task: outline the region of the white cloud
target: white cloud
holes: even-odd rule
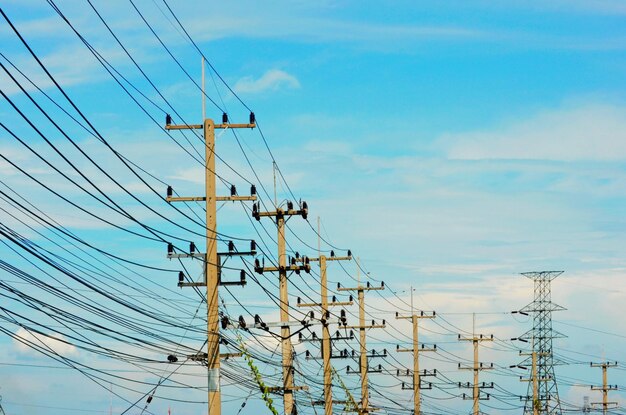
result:
[[[75,346],[67,342],[66,338],[62,334],[55,333],[48,335],[44,335],[32,332],[20,327],[14,335],[18,338],[13,340],[16,348],[20,353],[29,354],[39,354],[36,350],[28,346],[28,343],[32,343],[36,346],[45,350],[51,350],[63,356],[76,355],[78,352]]]
[[[258,93],[270,90],[289,89],[296,89],[300,88],[300,83],[296,77],[284,71],[276,69],[272,69],[265,72],[260,78],[256,79],[250,76],[239,79],[234,86],[234,90],[239,93]]]
[[[527,119],[513,121],[494,129],[443,135],[438,143],[449,158],[471,160],[496,159],[554,160],[563,161],[589,160],[604,161],[626,160],[626,107],[601,103],[586,104],[542,111]]]

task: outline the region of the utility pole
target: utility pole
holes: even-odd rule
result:
[[[368,357],[380,357],[386,356],[386,349],[383,354],[378,354],[374,351],[368,356],[366,345],[366,330],[376,328],[386,328],[385,320],[382,320],[382,324],[377,324],[373,319],[370,326],[365,324],[365,299],[364,295],[365,291],[378,290],[384,290],[384,282],[381,283],[381,286],[372,286],[368,281],[365,286],[360,284],[359,277],[359,262],[357,259],[357,281],[359,281],[356,287],[351,288],[343,287],[338,283],[337,291],[357,291],[358,295],[359,311],[359,326],[346,326],[347,329],[358,329],[360,333],[360,352],[359,357],[360,361],[361,393],[360,414],[367,414],[377,409],[369,406],[368,373],[382,373],[382,368],[370,370],[368,363]]]
[[[253,240],[251,252],[235,252],[233,243],[229,242],[229,253],[223,254],[217,254],[217,234],[216,205],[217,201],[256,201],[256,192],[253,185],[250,196],[237,196],[235,187],[231,186],[231,195],[224,197],[216,197],[215,150],[215,129],[237,128],[255,128],[255,120],[254,113],[250,113],[249,124],[229,124],[227,113],[223,113],[221,124],[215,124],[212,119],[205,119],[202,125],[173,125],[171,115],[166,116],[166,130],[202,129],[205,143],[205,196],[199,197],[174,197],[172,188],[168,186],[166,202],[177,202],[206,201],[206,251],[204,255],[195,251],[195,244],[191,243],[189,254],[175,254],[173,244],[168,244],[168,258],[183,257],[197,258],[203,260],[203,282],[184,282],[183,272],[179,274],[179,286],[206,286],[207,316],[207,349],[208,383],[208,415],[221,415],[220,368],[220,353],[219,348],[220,340],[219,327],[218,286],[222,284],[221,277],[221,255],[255,255],[255,245]],[[240,281],[233,284],[245,285],[245,273],[242,269]]]
[[[486,393],[486,397],[481,397],[479,392],[483,389],[493,389],[493,382],[489,384],[484,382],[481,386],[479,383],[479,372],[483,370],[494,369],[493,363],[487,365],[480,362],[479,363],[478,354],[479,343],[485,341],[493,341],[493,335],[487,336],[482,334],[477,335],[473,333],[472,337],[462,337],[459,333],[458,338],[459,341],[471,341],[473,345],[474,355],[474,359],[473,366],[469,367],[462,367],[460,362],[458,366],[460,370],[472,370],[474,375],[473,383],[470,387],[469,381],[465,384],[459,382],[458,387],[472,388],[473,392],[471,398],[466,397],[465,393],[463,393],[463,399],[472,399],[473,401],[473,415],[479,415],[480,413],[479,400],[489,400],[490,395]]]
[[[293,216],[301,216],[306,220],[308,213],[308,207],[306,202],[302,202],[296,210],[292,202],[287,202],[287,210],[277,205],[274,211],[261,212],[259,206],[254,202],[252,215],[258,222],[261,217],[275,217],[277,227],[278,267],[266,267],[260,263],[258,259],[255,260],[255,272],[259,273],[268,272],[279,272],[281,343],[283,374],[283,386],[279,388],[272,388],[272,392],[283,391],[284,415],[296,414],[293,395],[296,390],[302,390],[307,388],[301,386],[295,387],[294,382],[293,353],[290,329],[287,270],[299,273],[302,269],[309,274],[311,268],[309,259],[304,256],[302,265],[297,264],[296,258],[292,258],[291,264],[287,264],[285,230],[286,218]]]
[[[532,382],[532,415],[539,415],[543,409],[542,401],[539,395],[539,382],[545,382],[550,379],[540,378],[538,374],[538,362],[539,356],[544,356],[548,353],[534,351],[534,346],[532,351],[529,353],[519,352],[519,356],[530,356],[531,366],[531,376],[528,378],[519,377],[521,382]],[[514,365],[510,368],[520,368],[526,370],[527,367],[520,365]]]
[[[421,415],[421,402],[420,389],[431,389],[432,385],[426,388],[422,388],[421,381],[421,376],[419,366],[419,352],[436,351],[436,344],[431,349],[422,344],[420,349],[418,338],[418,327],[419,319],[424,318],[435,318],[435,312],[429,313],[422,311],[418,314],[415,313],[413,304],[413,287],[411,286],[411,316],[400,316],[398,312],[396,312],[396,319],[411,319],[413,331],[413,349],[404,349],[397,345],[397,352],[413,352],[413,387],[414,415]],[[437,372],[431,374],[424,371],[424,376],[433,375]]]
[[[329,257],[320,254],[318,258],[310,258],[311,262],[319,262],[321,283],[321,303],[301,303],[299,297],[297,305],[301,307],[321,307],[322,339],[322,344],[321,348],[323,361],[324,383],[324,415],[332,415],[332,407],[333,403],[332,394],[332,369],[331,365],[332,351],[331,339],[329,327],[330,323],[330,318],[329,307],[334,306],[348,306],[353,304],[352,300],[345,302],[337,301],[333,298],[332,302],[328,302],[327,267],[327,261],[340,261],[353,259],[349,250],[347,256],[339,257],[334,255],[336,254],[332,250]]]
[[[591,386],[591,390],[598,390],[602,391],[603,397],[602,402],[592,402],[591,405],[602,405],[602,410],[603,414],[607,414],[609,409],[616,409],[619,403],[615,402],[608,402],[608,392],[613,390],[617,390],[617,385],[608,385],[608,379],[607,372],[609,367],[616,367],[618,362],[603,362],[601,363],[590,363],[590,367],[601,367],[602,369],[603,384],[602,387],[595,386]]]

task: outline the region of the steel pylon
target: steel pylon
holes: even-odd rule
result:
[[[521,336],[519,338],[532,344],[532,350],[536,359],[536,373],[531,373],[531,378],[536,377],[537,392],[533,398],[533,382],[529,382],[524,410],[525,414],[561,415],[562,411],[555,373],[554,366],[561,363],[554,358],[552,339],[566,337],[552,328],[552,312],[566,309],[556,304],[551,301],[551,281],[563,273],[563,271],[542,271],[540,272],[526,272],[521,274],[534,281],[534,301],[520,310],[520,312],[532,314],[533,320],[533,328]]]

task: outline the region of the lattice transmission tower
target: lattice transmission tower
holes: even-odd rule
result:
[[[551,281],[563,273],[563,271],[543,271],[539,272],[527,272],[521,274],[534,281],[534,301],[519,311],[525,314],[532,314],[533,320],[533,328],[518,338],[532,344],[532,354],[521,364],[530,366],[531,362],[533,368],[526,398],[524,410],[524,414],[562,415],[562,411],[558,392],[557,381],[555,375],[554,366],[559,363],[554,357],[552,340],[556,338],[562,338],[566,336],[552,329],[552,312],[566,309],[556,304],[551,301]]]

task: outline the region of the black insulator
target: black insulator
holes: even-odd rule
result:
[[[178,277],[179,283],[185,282],[184,281],[184,274],[181,270],[178,275]]]
[[[336,256],[335,255],[335,254],[333,250],[330,251],[330,256],[331,258]]]
[[[262,321],[261,320],[260,316],[257,314],[256,313],[254,317],[255,323],[256,324],[261,324]]]
[[[303,336],[302,332],[299,332],[298,335],[298,340],[301,341],[303,340]]]
[[[399,350],[400,348],[400,346],[398,345],[396,345],[396,350]]]
[[[240,270],[240,282],[245,283],[246,279],[246,272],[244,270]]]
[[[250,112],[249,119],[249,123],[251,124],[255,124],[256,121],[254,112]]]
[[[225,316],[221,318],[221,325],[222,329],[227,329],[227,328],[229,324],[229,318]]]
[[[231,196],[235,196],[237,194],[235,185],[231,185],[230,191],[231,195]]]
[[[167,249],[168,255],[173,254],[174,252],[174,247],[172,243],[168,243],[167,245]]]
[[[172,186],[168,186],[167,189],[167,197],[172,197],[173,195],[173,190]]]
[[[295,258],[291,258],[290,263],[295,266],[296,264],[296,260]]]
[[[372,320],[372,325],[375,325],[375,320]]]
[[[337,284],[337,288],[338,290],[341,286],[339,282]]]
[[[386,324],[386,320],[384,318],[382,321],[382,325],[385,325]]]
[[[256,242],[253,240],[251,240],[250,245],[250,249],[252,253],[256,252]]]
[[[384,287],[385,285],[384,281],[381,281],[381,287],[385,288]]]
[[[367,288],[371,287],[370,286],[370,284],[369,280],[366,284]]]
[[[297,304],[301,304],[301,297],[297,297]]]
[[[296,251],[295,256],[298,260],[300,257],[300,256],[299,252],[297,252]]]
[[[253,196],[257,194],[256,190],[256,186],[255,185],[251,185],[250,194]]]
[[[351,250],[348,250],[347,252],[347,256],[350,257],[352,256]]]
[[[340,312],[340,317],[343,319],[347,318],[346,317],[346,311],[342,309]]]
[[[336,302],[337,300],[335,295],[333,295],[332,298],[332,302]]]
[[[169,363],[176,363],[178,360],[178,358],[174,355],[171,354],[167,356],[167,359]]]
[[[306,202],[302,202],[302,218],[306,220],[308,215],[308,206]]]
[[[151,402],[153,398],[153,397],[151,394],[147,399],[147,404],[151,403]]]
[[[247,328],[246,327],[246,323],[244,318],[241,314],[239,317],[239,327],[243,329]]]
[[[310,358],[310,351],[307,350],[305,353],[306,358]]]
[[[224,112],[222,115],[222,123],[226,124],[227,122],[228,124],[228,117],[227,113]]]
[[[171,118],[170,114],[166,114],[166,121],[165,119],[166,126],[167,126],[171,125],[172,121],[172,116]]]
[[[233,252],[235,250],[235,246],[233,241],[229,241],[228,246],[228,248],[229,252]]]
[[[387,349],[384,349],[383,351],[383,355],[386,356],[387,356]]]
[[[352,302],[353,301],[353,297],[351,294],[349,297],[349,301]]]
[[[196,247],[194,242],[190,242],[189,249],[190,253],[192,254],[196,252]]]
[[[288,200],[287,205],[288,210],[293,210],[293,202],[289,201]]]
[[[309,257],[305,257],[304,261],[306,265],[309,265],[310,264],[310,260]]]

